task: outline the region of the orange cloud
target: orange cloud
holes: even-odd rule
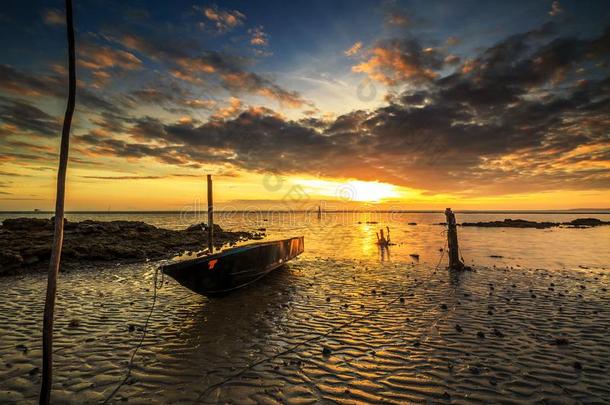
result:
[[[357,54],[361,51],[363,43],[359,41],[357,41],[347,50],[343,53],[348,56],[353,56]]]
[[[92,72],[93,79],[92,86],[92,87],[97,88],[99,88],[98,89],[103,87],[107,84],[110,79],[111,75],[107,72],[105,71],[99,70]]]
[[[79,64],[84,67],[89,69],[96,70],[118,67],[127,70],[135,70],[141,68],[142,62],[134,55],[129,52],[105,46],[101,46],[90,43],[84,43],[79,48]]]
[[[411,79],[425,79],[429,80],[437,77],[437,73],[417,61],[408,54],[397,48],[391,48],[377,47],[372,50],[373,56],[367,61],[352,67],[352,72],[365,73],[372,79],[389,85],[393,85],[403,81],[407,81]]]
[[[248,30],[248,32],[251,36],[250,43],[251,45],[260,46],[267,46],[268,44],[268,34],[264,32],[263,27],[259,26]]]
[[[236,10],[229,11],[227,10],[222,10],[215,6],[213,7],[207,7],[203,9],[204,16],[214,23],[216,28],[219,32],[223,32],[231,30],[237,26],[242,25],[245,19],[245,15],[240,12]]]
[[[204,81],[200,78],[178,69],[172,69],[174,70],[170,70],[170,74],[178,79],[190,82],[196,84],[200,84]]]
[[[217,104],[215,100],[211,100],[193,99],[194,100],[189,100],[185,101],[185,104],[193,108],[211,109],[212,108]]]
[[[233,117],[237,115],[240,111],[243,104],[241,100],[235,97],[231,97],[229,106],[217,110],[211,118],[214,119],[221,120]]]

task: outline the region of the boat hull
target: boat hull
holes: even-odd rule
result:
[[[200,294],[208,296],[222,295],[252,283],[302,253],[304,249],[304,239],[302,236],[283,240],[257,243],[234,248],[215,254],[196,259],[183,261],[161,267],[163,273],[169,275],[182,285]]]

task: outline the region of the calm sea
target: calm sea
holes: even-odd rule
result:
[[[272,239],[304,234],[306,243],[305,256],[338,259],[358,259],[402,262],[415,260],[410,254],[418,254],[420,262],[437,263],[440,257],[439,249],[445,247],[444,227],[437,224],[445,221],[443,213],[400,213],[360,212],[324,213],[319,221],[316,213],[292,212],[216,212],[214,221],[226,230],[251,230],[265,228],[268,239]],[[587,229],[553,228],[547,229],[475,228],[477,227],[458,228],[461,253],[467,263],[476,265],[539,268],[610,269],[610,225]],[[151,212],[105,213],[70,213],[66,215],[69,220],[78,221],[89,219],[105,221],[118,220],[142,221],[160,227],[175,229],[184,228],[192,224],[206,221],[206,213]],[[566,222],[577,218],[592,217],[610,221],[610,213],[522,213],[495,213],[457,212],[458,223],[465,222],[500,220],[507,218],[537,221]],[[381,252],[375,244],[376,232],[390,227],[391,240],[395,245],[387,252]],[[0,219],[15,217],[50,217],[49,213],[0,213]]]

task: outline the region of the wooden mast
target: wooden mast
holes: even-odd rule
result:
[[[76,81],[75,66],[75,38],[73,20],[72,0],[65,0],[68,49],[69,77],[68,100],[63,123],[60,147],[54,222],[54,236],[48,274],[43,323],[42,360],[42,382],[39,400],[40,404],[49,404],[52,384],[52,363],[54,311],[56,297],[57,281],[60,265],[64,228],[64,209],[66,174],[68,161],[70,129],[75,106]]]

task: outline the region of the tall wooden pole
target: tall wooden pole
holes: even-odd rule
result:
[[[207,174],[207,190],[208,212],[208,248],[211,254],[213,251],[213,236],[214,238],[213,230],[214,226],[213,215],[213,193],[212,176]]]
[[[39,400],[40,404],[49,404],[52,384],[52,359],[53,337],[54,309],[56,299],[57,281],[60,264],[63,240],[64,222],[64,209],[66,174],[68,161],[70,129],[75,106],[76,81],[75,64],[75,38],[73,22],[72,0],[65,0],[68,48],[69,80],[68,99],[63,124],[61,139],[57,184],[56,201],[54,221],[54,237],[48,275],[43,324],[42,382]]]
[[[448,242],[449,268],[453,270],[460,270],[464,269],[464,265],[461,261],[459,257],[459,252],[457,230],[457,226],[455,216],[451,209],[452,208],[447,208],[445,212],[447,225],[447,232]]]

